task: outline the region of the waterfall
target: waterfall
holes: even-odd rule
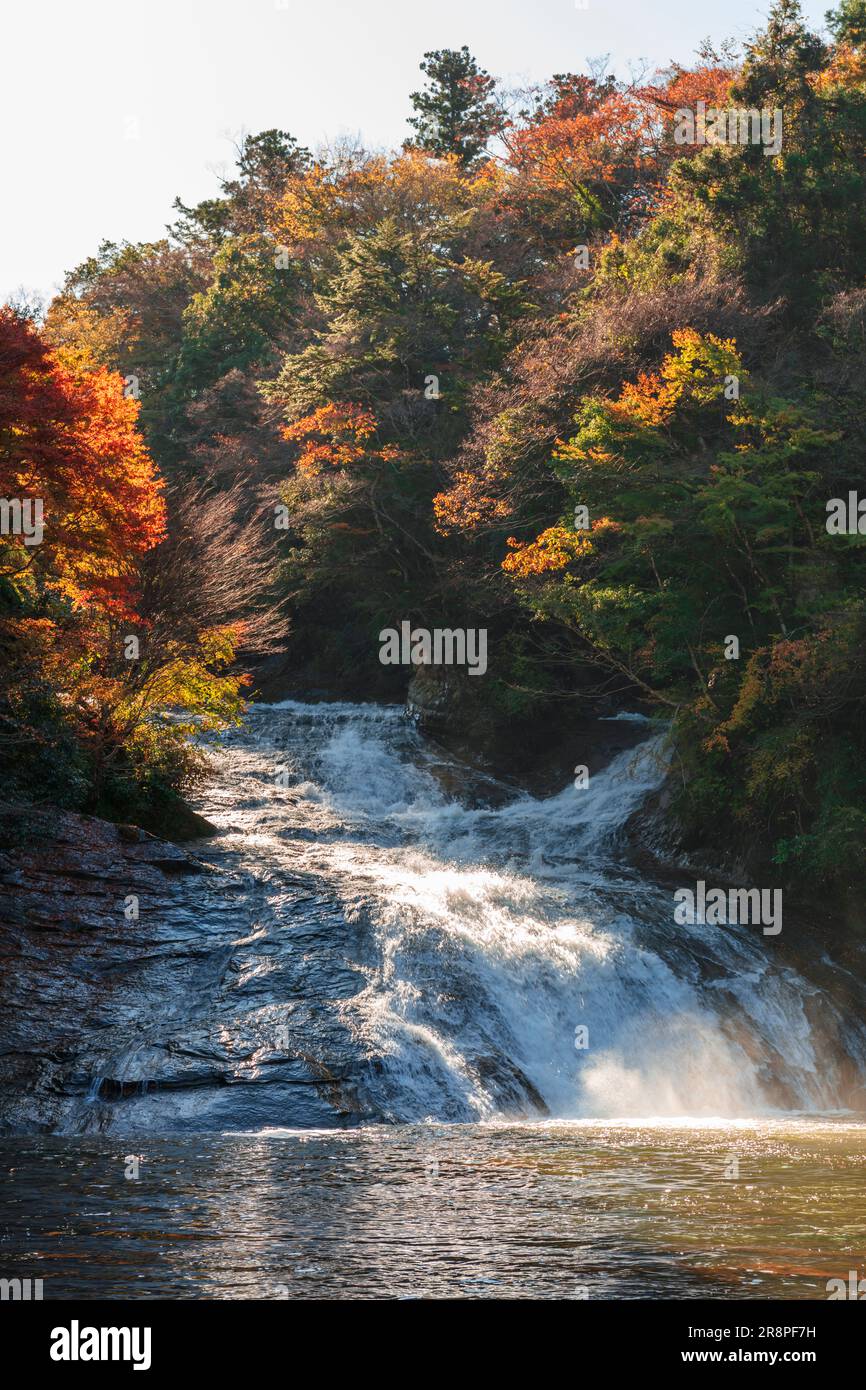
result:
[[[279,898],[281,875],[305,873],[327,887],[356,931],[362,987],[340,1002],[340,1015],[357,1051],[355,1090],[372,1114],[395,1121],[470,1121],[545,1114],[567,1120],[675,1116],[735,1118],[792,1111],[823,1112],[842,1105],[835,1065],[842,1026],[831,1004],[826,1004],[827,1029],[815,1033],[814,986],[786,963],[780,944],[751,927],[676,926],[672,891],[628,865],[620,842],[627,819],[665,776],[664,736],[651,733],[639,748],[621,754],[579,791],[564,768],[564,791],[538,799],[470,769],[421,737],[397,706],[286,703],[252,708],[246,727],[221,740],[219,778],[205,812],[226,828],[230,843]]]

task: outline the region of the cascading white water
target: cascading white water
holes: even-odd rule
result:
[[[518,794],[466,768],[418,736],[398,707],[288,702],[254,707],[245,729],[224,739],[222,773],[206,813],[229,828],[248,865],[279,894],[280,874],[305,872],[324,882],[359,928],[367,987],[344,1002],[341,1009],[362,1058],[357,1089],[373,1112],[398,1120],[473,1120],[542,1110],[563,1118],[683,1115],[738,1117],[784,1108],[825,1109],[839,1102],[802,1003],[813,987],[777,961],[759,929],[674,925],[672,894],[622,864],[616,839],[627,818],[664,776],[663,738],[655,736],[637,751],[621,754],[582,791],[571,786],[546,800]],[[588,1048],[574,1046],[578,1026],[588,1029]]]

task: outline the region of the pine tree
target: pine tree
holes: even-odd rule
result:
[[[444,49],[425,53],[420,69],[429,78],[425,91],[412,93],[410,99],[416,114],[408,120],[417,133],[417,145],[438,156],[456,155],[463,166],[469,165],[483,153],[489,139],[502,127],[502,117],[493,98],[495,79],[481,69],[465,45],[459,50]]]
[[[866,0],[841,0],[838,8],[827,12],[825,17],[829,28],[838,41],[857,47],[866,46]]]

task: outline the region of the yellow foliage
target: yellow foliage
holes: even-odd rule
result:
[[[513,551],[502,562],[502,570],[519,578],[564,570],[573,561],[589,554],[593,549],[592,541],[584,535],[559,526],[546,529],[533,542],[522,544],[513,537],[508,537],[507,544]]]
[[[326,232],[330,238],[378,225],[388,215],[415,225],[424,219],[437,220],[466,213],[467,206],[487,200],[500,187],[491,174],[465,175],[456,156],[433,159],[421,150],[409,148],[393,158],[355,153],[343,154],[330,163],[318,162],[294,177],[270,213],[270,229],[276,240],[300,243],[319,241]]]
[[[819,72],[809,75],[808,80],[816,93],[825,97],[841,88],[862,89],[866,86],[866,51],[842,43],[837,47],[829,64]]]
[[[620,397],[608,407],[612,415],[639,426],[658,427],[667,424],[679,405],[687,399],[703,406],[722,397],[726,376],[737,376],[742,383],[747,378],[733,339],[722,339],[712,334],[702,335],[690,327],[672,332],[672,341],[675,351],[666,355],[658,372],[640,374],[636,383],[627,383],[622,389]]]

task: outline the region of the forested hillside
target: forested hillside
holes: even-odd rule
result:
[[[244,138],[234,174],[208,202],[177,206],[165,239],[145,245],[105,245],[72,272],[41,322],[20,305],[0,317],[0,494],[44,499],[44,538],[0,536],[0,740],[10,792],[160,828],[200,772],[190,734],[237,719],[263,654],[284,650],[293,685],[363,698],[402,699],[410,672],[380,664],[378,632],[403,622],[489,630],[489,670],[466,693],[517,737],[593,705],[656,710],[674,728],[673,814],[686,845],[755,846],[783,879],[844,887],[866,873],[866,602],[863,535],[828,523],[828,503],[866,490],[866,0],[844,0],[820,38],[805,28],[796,0],[779,0],[765,29],[740,53],[725,46],[635,85],[602,71],[559,74],[531,92],[504,92],[466,49],[427,53],[403,148],[388,156],[344,144],[313,152],[279,129]],[[716,110],[767,112],[764,142],[684,138],[684,114]]]

